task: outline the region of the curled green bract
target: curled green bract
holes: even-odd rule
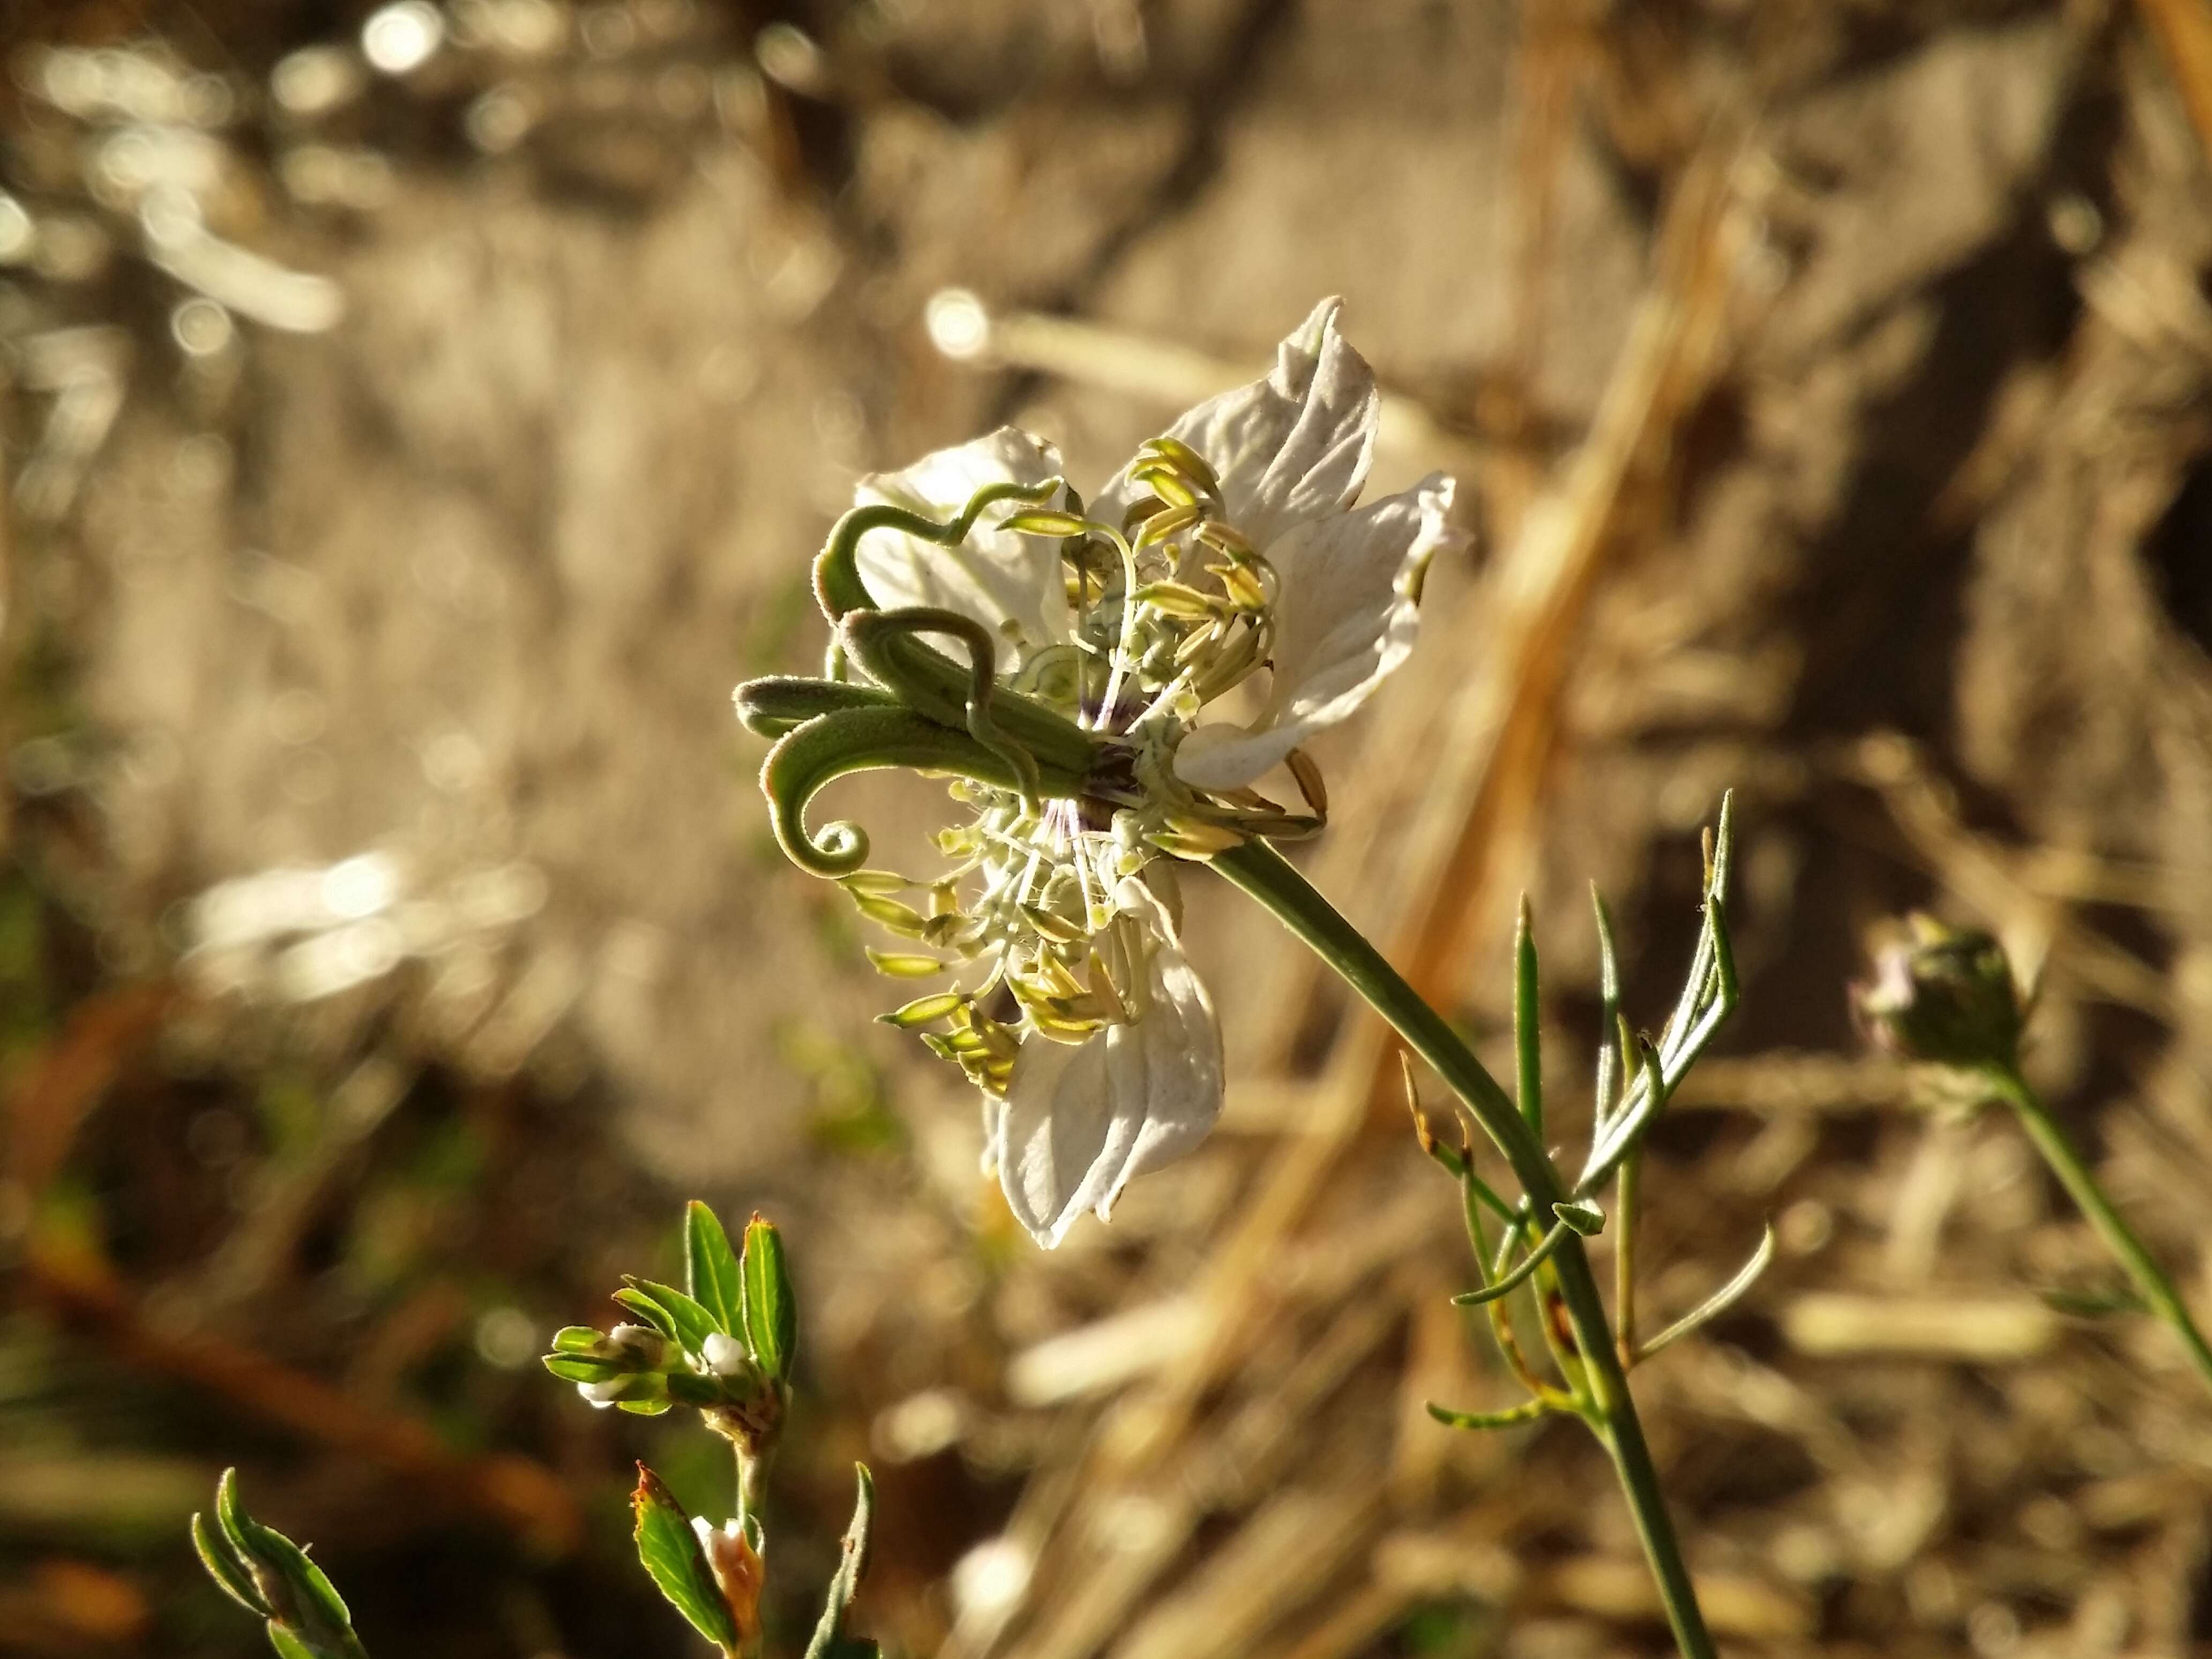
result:
[[[822,714],[787,732],[769,751],[760,780],[770,807],[772,825],[781,848],[793,862],[814,875],[833,878],[853,873],[866,863],[869,843],[864,830],[851,821],[835,820],[810,833],[805,814],[812,797],[834,780],[858,771],[893,768],[962,775],[999,789],[1020,791],[1024,781],[1007,759],[964,731],[953,729],[903,706],[851,708]],[[1084,774],[1038,760],[1034,781],[1040,796],[1071,797],[1079,793]]]
[[[877,687],[798,677],[769,677],[747,682],[738,687],[733,698],[739,722],[757,735],[774,739],[821,715],[859,709],[892,708],[901,706],[896,696]]]
[[[920,712],[949,725],[958,719],[975,741],[1006,761],[1018,779],[1023,799],[1034,808],[1039,794],[1036,760],[1000,730],[994,710],[996,648],[988,631],[979,623],[959,613],[937,607],[907,607],[890,610],[848,612],[839,629],[854,659],[869,674]],[[899,647],[924,632],[947,635],[959,640],[969,653],[969,681],[964,706],[947,711],[935,702],[934,686],[903,684],[902,678],[908,671]]]
[[[897,532],[950,549],[964,544],[984,510],[1005,501],[1042,503],[1063,486],[1055,477],[1031,486],[1006,482],[976,490],[956,518],[942,524],[909,509],[878,502],[856,507],[840,518],[814,564],[814,591],[825,617],[835,625],[866,613],[899,617],[901,610],[884,611],[868,589],[858,566],[858,549],[864,536],[880,529]],[[972,652],[969,670],[913,636],[921,632],[959,633],[954,624],[924,628],[910,623],[880,639],[878,651],[860,664],[866,673],[908,704],[951,726],[972,728],[970,684],[980,662]],[[1089,765],[1093,741],[1079,726],[1044,704],[1006,687],[998,687],[986,702],[985,724],[1045,764],[1078,770]],[[845,658],[854,644],[847,629],[840,628],[830,647],[827,673],[833,683],[843,679]],[[960,621],[991,644],[981,625],[963,617]]]
[[[854,609],[880,609],[858,571],[858,544],[866,535],[878,529],[895,530],[951,549],[965,542],[982,512],[1009,499],[1031,505],[1042,503],[1063,487],[1063,480],[1055,477],[1032,486],[1007,481],[977,489],[955,520],[941,524],[911,510],[884,503],[865,504],[848,510],[836,524],[813,567],[815,591],[821,607],[833,623]]]

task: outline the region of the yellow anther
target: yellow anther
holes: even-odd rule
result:
[[[884,1022],[906,1029],[935,1022],[948,1016],[964,1001],[964,994],[956,992],[945,992],[917,999],[887,1014],[878,1017]]]
[[[944,971],[949,964],[932,957],[879,951],[872,947],[863,946],[864,953],[878,973],[889,977],[908,980],[927,978]]]

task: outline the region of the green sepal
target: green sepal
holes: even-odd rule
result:
[[[734,1619],[686,1513],[656,1474],[640,1462],[638,1484],[634,1492],[635,1538],[641,1563],[665,1598],[702,1635],[726,1656],[738,1650],[738,1634]]]
[[[721,1334],[743,1340],[743,1305],[742,1268],[723,1225],[708,1205],[695,1200],[687,1206],[685,1237],[686,1289],[708,1314]]]
[[[620,1401],[613,1402],[619,1410],[632,1414],[650,1417],[662,1415],[670,1409],[672,1402],[666,1397],[631,1401]]]
[[[775,1225],[756,1214],[745,1228],[742,1260],[745,1340],[756,1363],[771,1381],[786,1382],[790,1376],[796,1346],[796,1307],[780,1233]]]
[[[551,1345],[553,1354],[591,1354],[607,1340],[605,1334],[592,1327],[571,1326],[561,1329],[555,1334]]]
[[[874,1643],[848,1636],[843,1628],[866,1563],[873,1495],[872,1479],[866,1465],[856,1465],[857,1489],[854,1514],[842,1542],[840,1563],[828,1587],[824,1610],[805,1651],[805,1659],[860,1659],[879,1652]]]

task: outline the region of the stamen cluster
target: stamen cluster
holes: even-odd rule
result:
[[[934,838],[953,866],[929,881],[865,869],[842,880],[863,916],[931,952],[867,952],[880,973],[915,980],[979,963],[984,972],[969,986],[917,998],[883,1018],[908,1030],[989,1094],[1005,1093],[1025,1029],[1052,1041],[1079,1045],[1110,1025],[1133,1024],[1146,1012],[1152,937],[1115,897],[1121,883],[1146,872],[1174,908],[1172,871],[1153,866],[1159,853],[1204,859],[1255,834],[1295,836],[1319,830],[1325,810],[1318,770],[1299,752],[1291,764],[1312,813],[1293,815],[1249,787],[1218,794],[1193,789],[1175,779],[1171,757],[1200,709],[1242,684],[1268,661],[1278,580],[1272,567],[1226,516],[1218,479],[1201,456],[1170,435],[1142,446],[1126,476],[1141,494],[1115,526],[1085,515],[1080,497],[1065,489],[1066,506],[1017,511],[1000,527],[1024,536],[1056,539],[1073,628],[1068,639],[1028,654],[1006,683],[1100,738],[1099,753],[1080,795],[1043,799],[959,777],[950,794],[973,816]]]

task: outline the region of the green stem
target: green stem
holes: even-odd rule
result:
[[[2112,1204],[2076,1150],[2037,1094],[2014,1067],[1990,1065],[1982,1073],[1992,1092],[2011,1107],[2044,1159],[2114,1255],[2119,1260],[2146,1304],[2172,1328],[2208,1384],[2212,1386],[2212,1351],[2172,1281]]]
[[[1376,1011],[1459,1096],[1513,1169],[1533,1215],[1549,1217],[1568,1194],[1549,1157],[1505,1093],[1444,1019],[1424,1001],[1370,943],[1266,842],[1255,840],[1214,857],[1212,867],[1276,916]],[[1658,1587],[1669,1626],[1683,1659],[1714,1659],[1715,1653],[1668,1511],[1583,1239],[1565,1239],[1550,1260],[1588,1377],[1591,1428],[1611,1457]]]

